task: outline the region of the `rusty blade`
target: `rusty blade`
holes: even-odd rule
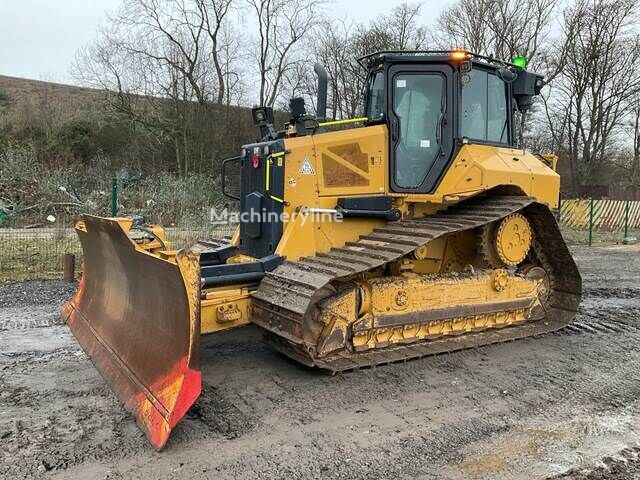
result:
[[[85,215],[76,227],[84,253],[83,273],[77,294],[63,306],[62,314],[81,346],[127,409],[136,416],[138,424],[156,448],[161,449],[168,440],[171,431],[201,393],[201,377],[199,351],[200,319],[199,309],[200,275],[197,255],[182,251],[178,255],[175,263],[157,257],[137,248],[117,221]]]

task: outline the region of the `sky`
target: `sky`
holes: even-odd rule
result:
[[[105,22],[107,14],[117,9],[122,0],[0,0],[0,74],[63,83],[71,83],[70,66],[78,49],[92,41],[100,25]],[[358,22],[367,22],[381,14],[389,12],[394,6],[403,2],[386,0],[334,0],[327,10],[328,14],[337,18],[347,17]],[[424,24],[431,24],[442,7],[449,3],[447,0],[426,0],[422,10],[422,19]]]

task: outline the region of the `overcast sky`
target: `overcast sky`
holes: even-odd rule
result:
[[[117,9],[122,0],[0,0],[0,74],[66,83],[71,81],[69,68],[77,49],[90,42],[95,36],[96,30],[106,17],[107,13]],[[346,16],[360,22],[365,22],[383,13],[387,13],[395,5],[401,3],[388,0],[335,0],[327,10],[332,16],[341,18]],[[431,24],[440,10],[449,0],[428,0],[423,7],[422,18],[425,24]]]

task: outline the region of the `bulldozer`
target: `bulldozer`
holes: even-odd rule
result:
[[[176,252],[163,229],[132,215],[109,219],[82,214],[74,225],[84,252],[83,270],[76,295],[64,305],[62,315],[86,353],[157,449],[164,447],[172,431],[201,393],[200,337],[254,324],[274,349],[307,366],[322,369],[332,374],[548,333],[562,328],[574,319],[581,297],[581,276],[562,237],[552,211],[558,206],[560,185],[555,156],[530,153],[518,145],[516,119],[528,112],[544,83],[543,77],[526,69],[521,61],[507,62],[461,50],[447,51],[380,51],[359,59],[367,75],[362,117],[326,121],[327,73],[317,63],[318,90],[315,114],[309,113],[302,97],[289,101],[289,120],[281,131],[275,129],[273,108],[253,107],[251,116],[261,139],[241,147],[238,155],[221,162],[222,192],[239,204],[239,224],[232,237],[202,240]]]

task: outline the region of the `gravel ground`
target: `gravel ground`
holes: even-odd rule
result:
[[[0,478],[277,478],[421,478],[425,479],[496,478],[622,479],[640,478],[640,261],[640,247],[576,248],[575,254],[585,280],[585,296],[576,322],[562,331],[540,337],[464,351],[332,377],[301,366],[268,349],[252,327],[203,340],[204,393],[177,429],[164,452],[153,451],[75,342],[57,312],[74,287],[58,282],[29,282],[0,285]]]

